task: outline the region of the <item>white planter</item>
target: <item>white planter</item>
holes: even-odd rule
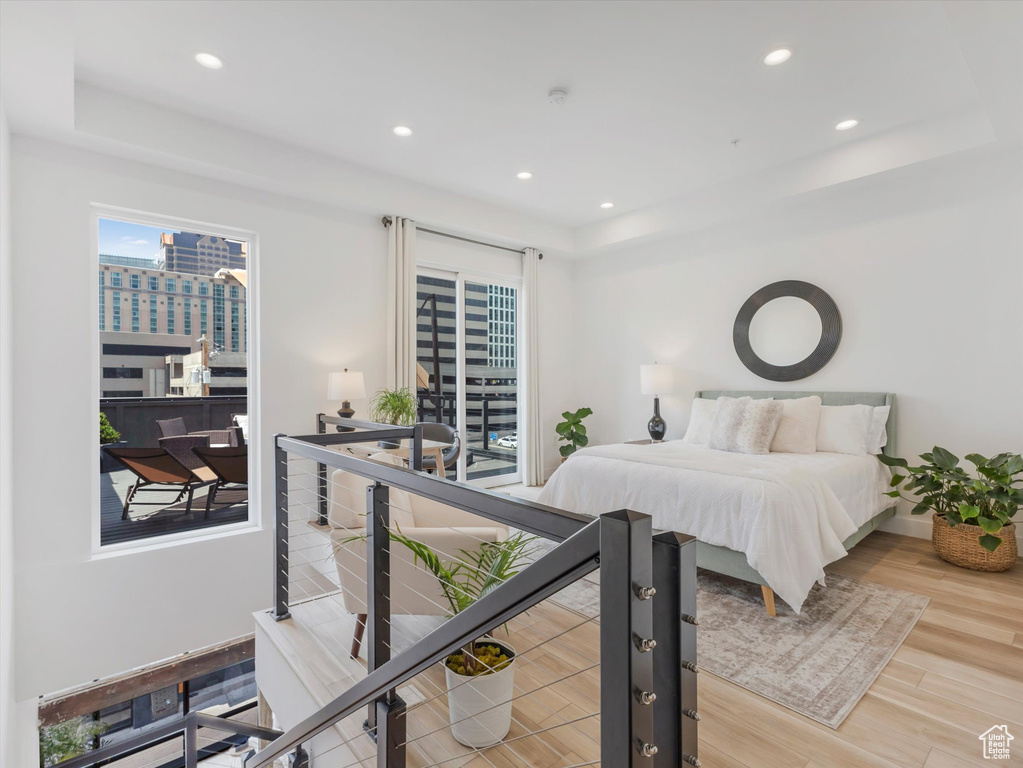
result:
[[[492,746],[500,742],[509,732],[511,725],[514,672],[514,657],[511,662],[501,670],[492,674],[470,678],[456,673],[445,665],[446,680],[448,692],[449,718],[452,725],[452,736],[461,744],[476,748]],[[506,642],[488,639],[484,641],[499,645],[513,657],[516,651]]]

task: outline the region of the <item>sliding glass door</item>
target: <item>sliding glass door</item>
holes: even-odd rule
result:
[[[520,410],[518,372],[519,351],[518,310],[519,286],[512,280],[421,268],[418,278],[417,329],[420,416],[423,421],[443,422],[458,429],[462,445],[457,477],[485,487],[517,482],[521,480],[518,426]]]

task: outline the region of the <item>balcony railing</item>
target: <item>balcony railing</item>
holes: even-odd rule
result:
[[[100,398],[100,411],[106,414],[111,424],[121,435],[121,441],[132,447],[157,447],[161,435],[156,421],[182,417],[189,432],[218,429],[226,429],[232,426],[232,415],[246,413],[248,400],[243,396],[209,396],[205,397],[120,398]]]
[[[654,533],[649,516],[624,510],[594,517],[582,516],[421,473],[421,427],[404,428],[340,419],[336,422],[355,431],[294,437],[275,436],[275,590],[272,617],[278,621],[297,620],[299,609],[332,595],[306,594],[292,606],[290,570],[308,567],[308,554],[289,544],[293,531],[305,540],[308,525],[320,521],[331,503],[325,469],[341,470],[368,481],[364,511],[365,523],[365,566],[360,578],[365,590],[366,676],[246,761],[246,768],[262,768],[333,727],[346,737],[330,750],[346,748],[359,766],[373,760],[379,768],[408,768],[460,764],[477,756],[492,766],[485,746],[445,758],[430,753],[429,741],[457,724],[440,725],[428,708],[466,682],[448,689],[431,680],[432,692],[408,705],[399,694],[469,642],[523,618],[523,614],[592,573],[599,571],[599,613],[566,628],[546,628],[539,622],[528,629],[539,640],[515,654],[515,664],[543,668],[542,656],[550,649],[574,650],[564,642],[571,632],[591,630],[589,665],[545,683],[529,690],[518,687],[512,700],[543,709],[545,689],[572,679],[599,676],[598,696],[584,695],[577,700],[596,711],[581,710],[546,726],[513,717],[518,730],[492,747],[516,755],[531,740],[556,752],[549,731],[569,727],[589,741],[588,752],[573,767],[603,765],[609,768],[700,766],[697,755],[695,550],[692,538],[671,532]],[[393,538],[391,490],[430,500],[547,540],[549,551],[402,650],[392,629],[391,573]],[[410,469],[358,457],[344,448],[354,443],[410,439]],[[362,729],[351,725],[365,707],[369,714]],[[600,721],[598,736],[586,735],[585,726]],[[424,597],[415,584],[401,584]]]

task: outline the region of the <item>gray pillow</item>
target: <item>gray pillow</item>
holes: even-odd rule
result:
[[[747,396],[741,398],[719,397],[717,401],[717,408],[708,445],[712,449],[735,452],[737,451],[737,439],[747,406],[752,402],[752,398]]]
[[[758,399],[747,405],[735,442],[735,452],[747,454],[768,454],[783,414],[784,409],[782,402],[771,399]]]

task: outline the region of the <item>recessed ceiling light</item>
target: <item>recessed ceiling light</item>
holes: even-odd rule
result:
[[[853,128],[858,125],[858,119],[848,119],[840,122],[835,126],[835,130],[842,131],[848,130]]]
[[[412,135],[412,129],[406,126],[396,126],[393,128],[393,132],[396,136],[403,137],[408,137]]]
[[[205,68],[217,70],[223,68],[223,61],[215,55],[207,52],[200,52],[195,54],[195,61]]]
[[[782,48],[769,52],[763,59],[764,64],[770,66],[775,66],[783,63],[789,60],[792,55],[792,50],[787,48]]]
[[[614,203],[612,202],[605,202],[600,204],[601,209],[609,209],[614,207]]]
[[[517,178],[521,180],[528,180],[532,178],[533,174],[528,171],[521,171],[516,174]]]

